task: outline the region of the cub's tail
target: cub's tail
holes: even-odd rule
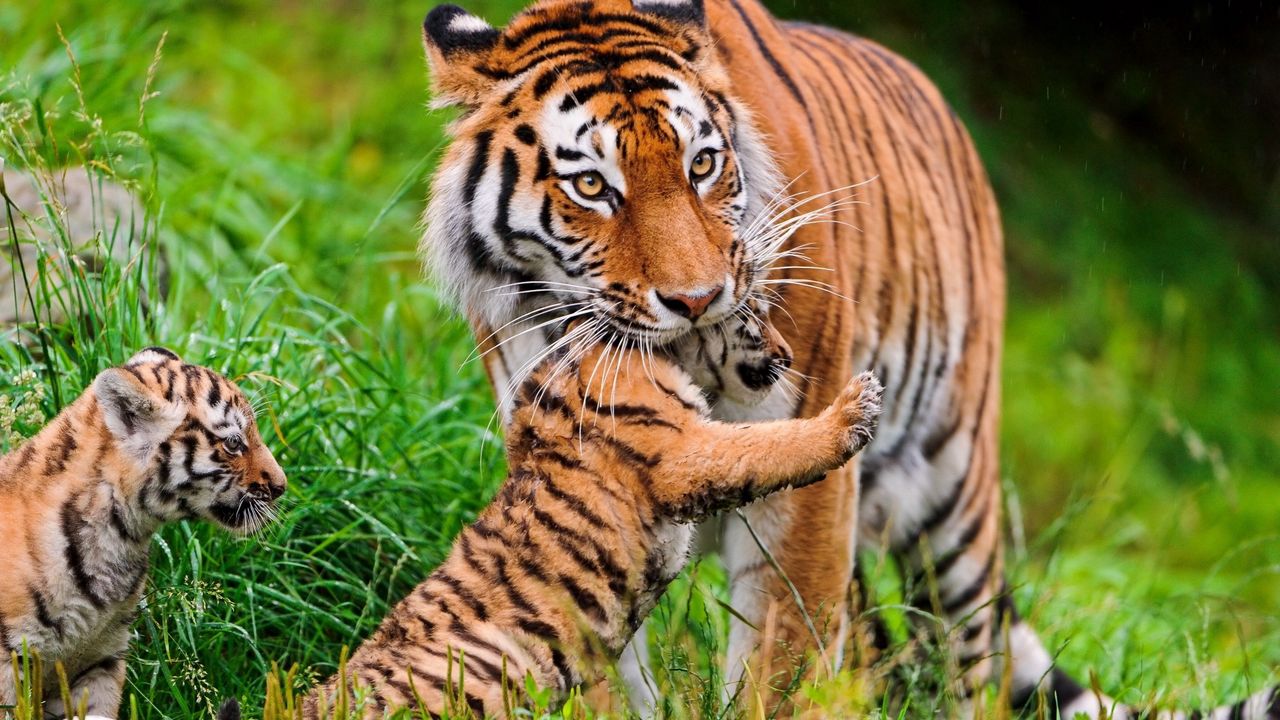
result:
[[[238,701],[234,698],[229,698],[223,703],[216,716],[216,720],[241,720],[241,713]]]
[[[1037,717],[1038,696],[1043,692],[1049,720],[1067,720],[1082,715],[1093,720],[1104,718],[1117,720],[1280,720],[1280,688],[1275,687],[1262,690],[1234,704],[1201,711],[1186,711],[1143,709],[1123,706],[1111,698],[1086,687],[1056,666],[1039,637],[1025,621],[1011,613],[1008,651],[1012,658],[1012,685],[1011,702],[1015,711],[1027,709],[1026,717]]]

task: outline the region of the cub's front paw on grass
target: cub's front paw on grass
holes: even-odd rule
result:
[[[882,406],[883,386],[871,371],[866,371],[853,378],[846,386],[832,404],[829,411],[840,425],[847,458],[863,449],[873,438]]]

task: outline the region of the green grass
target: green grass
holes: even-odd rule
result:
[[[502,475],[499,439],[492,434],[492,400],[465,327],[421,279],[414,251],[421,201],[448,116],[428,112],[418,26],[427,7],[401,3],[200,4],[62,1],[0,5],[0,152],[9,165],[41,169],[91,161],[139,190],[152,221],[146,240],[162,245],[171,269],[169,293],[146,314],[135,299],[155,278],[109,267],[102,283],[86,281],[69,301],[97,316],[95,327],[28,328],[0,339],[0,397],[15,405],[39,385],[9,429],[27,436],[105,368],[156,342],[229,374],[265,403],[272,446],[291,478],[283,521],[259,539],[239,542],[201,523],[168,527],[154,546],[152,580],[137,631],[127,689],[142,719],[204,717],[225,696],[261,705],[271,664],[298,665],[297,688],[335,671],[341,645],[357,645],[393,603],[441,559],[453,536],[487,500]],[[1133,138],[1099,135],[1086,109],[1070,95],[1032,96],[982,85],[980,67],[946,36],[913,34],[888,11],[835,19],[904,51],[936,78],[973,130],[1005,209],[1011,289],[1003,407],[1011,572],[1020,606],[1078,676],[1095,669],[1104,687],[1128,701],[1222,702],[1276,680],[1280,656],[1280,489],[1280,304],[1231,250],[1265,229],[1202,203]],[[718,661],[728,621],[722,572],[712,558],[696,566],[659,607],[653,644],[673,717],[719,717]],[[895,673],[909,716],[927,715],[929,679],[941,666]],[[834,708],[873,703],[857,678],[799,690]],[[516,1],[467,3],[494,22],[507,18]]]

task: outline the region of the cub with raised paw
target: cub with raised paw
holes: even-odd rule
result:
[[[509,717],[504,698],[520,701],[527,677],[562,701],[571,688],[600,679],[688,559],[695,523],[718,511],[737,507],[784,488],[809,485],[843,464],[870,441],[880,408],[881,386],[870,373],[855,377],[828,408],[814,418],[732,425],[711,421],[702,391],[673,362],[632,349],[565,343],[569,349],[545,361],[517,391],[507,442],[509,476],[495,499],[457,539],[446,561],[391,612],[374,635],[355,651],[346,667],[346,697],[339,696],[339,678],[331,678],[306,699],[304,718],[327,718],[340,701],[350,709],[363,701],[363,717],[376,718],[403,706],[431,716],[469,711],[477,717]],[[771,383],[782,373],[766,369],[760,376]]]

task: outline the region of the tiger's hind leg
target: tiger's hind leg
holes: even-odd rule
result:
[[[909,603],[925,614],[915,617],[915,625],[937,639],[945,651],[948,678],[959,679],[952,687],[962,706],[967,707],[970,696],[993,678],[993,649],[1001,629],[1003,605],[998,600],[1003,589],[1003,551],[1000,530],[1000,496],[998,483],[993,479],[960,484],[963,489],[950,511],[942,510],[928,518],[920,533],[898,551],[903,563],[904,591]]]
[[[917,637],[942,646],[951,697],[959,699],[961,705],[994,674],[992,651],[1001,623],[996,600],[1003,587],[1003,550],[1000,530],[1001,490],[998,480],[997,451],[994,424],[979,423],[972,433],[955,433],[932,452],[906,453],[872,463],[864,489],[862,540],[869,546],[887,546],[899,562],[906,601],[920,611],[908,616]]]

